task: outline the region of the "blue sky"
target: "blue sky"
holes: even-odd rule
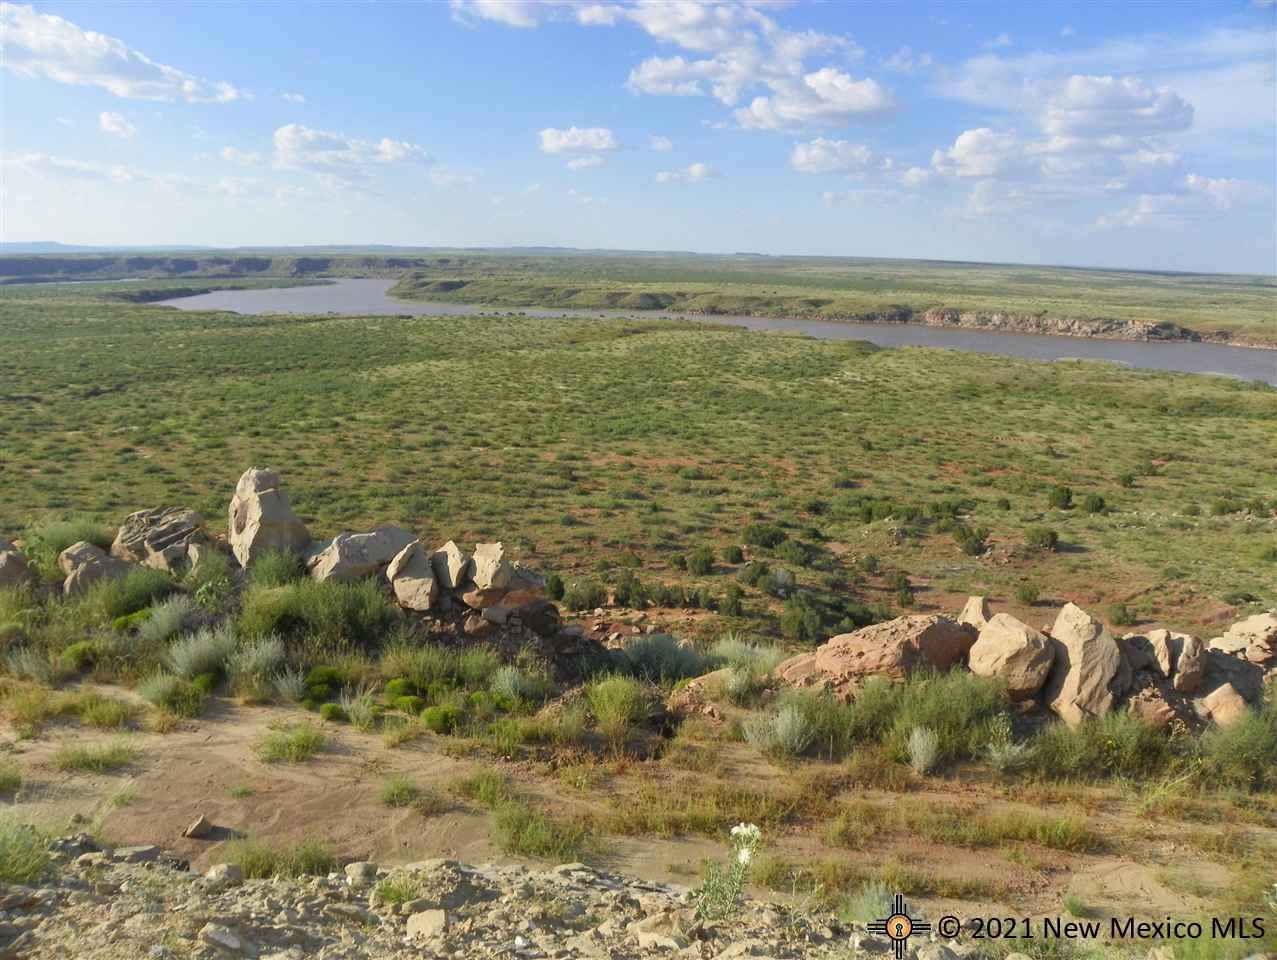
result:
[[[102,244],[514,244],[986,260],[1277,273],[1277,125],[1275,9],[1269,2],[744,4],[669,2],[542,3],[456,0],[450,3],[247,4],[51,3],[1,5],[0,147],[3,151],[2,239]]]

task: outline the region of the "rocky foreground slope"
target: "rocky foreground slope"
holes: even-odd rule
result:
[[[833,919],[748,900],[727,921],[699,921],[688,890],[621,877],[575,863],[537,871],[513,865],[472,867],[452,860],[432,860],[388,870],[366,862],[348,864],[341,873],[306,879],[243,880],[237,868],[220,864],[201,877],[152,846],[102,851],[88,836],[80,835],[54,841],[55,871],[43,887],[0,887],[0,960],[167,958],[289,960],[339,960],[414,958],[616,958],[826,958],[888,953],[889,943],[852,930]],[[914,941],[911,956],[931,960],[966,956],[967,948]]]

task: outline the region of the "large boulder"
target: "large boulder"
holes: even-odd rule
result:
[[[455,541],[450,540],[441,547],[432,553],[430,557],[440,588],[448,590],[455,590],[462,587],[469,579],[472,563],[470,555],[460,548]]]
[[[419,541],[415,540],[402,549],[391,561],[386,570],[386,576],[391,585],[399,604],[407,609],[424,612],[433,608],[437,603],[440,591],[429,555]]]
[[[1261,666],[1267,666],[1277,661],[1277,612],[1270,611],[1249,617],[1232,625],[1222,637],[1212,640],[1209,645],[1210,649],[1236,656]]]
[[[463,603],[474,609],[483,609],[499,603],[506,595],[514,579],[514,566],[506,557],[504,546],[501,542],[477,544],[471,560],[470,579],[460,586]]]
[[[1148,632],[1147,637],[1158,669],[1164,677],[1172,680],[1174,691],[1185,694],[1193,694],[1200,686],[1206,665],[1205,648],[1201,641],[1190,635],[1163,629],[1156,629]]]
[[[12,543],[0,537],[0,588],[16,588],[25,586],[31,582],[32,578],[24,556]]]
[[[968,656],[971,671],[980,676],[1001,679],[1006,683],[1009,695],[1016,700],[1026,700],[1034,697],[1046,681],[1054,661],[1054,653],[1050,640],[1038,631],[1006,613],[999,613],[990,619],[980,630],[979,635]]]
[[[983,596],[970,596],[957,618],[958,623],[968,625],[979,631],[988,623],[992,615],[987,599]]]
[[[364,534],[341,533],[308,558],[307,565],[312,577],[317,580],[356,581],[384,571],[395,557],[406,547],[416,541],[415,535],[397,526],[386,526]]]
[[[1215,689],[1201,700],[1201,704],[1214,722],[1221,727],[1227,727],[1239,722],[1245,717],[1247,710],[1247,702],[1231,684],[1225,683]]]
[[[63,550],[56,559],[59,567],[66,576],[63,585],[64,595],[71,596],[81,594],[92,584],[100,580],[120,578],[128,573],[131,565],[109,555],[104,549],[86,541],[79,541]]]
[[[852,633],[833,637],[813,652],[790,658],[777,667],[776,674],[782,681],[795,686],[817,685],[827,687],[840,697],[852,698],[864,677],[877,676],[902,679],[915,669],[924,668],[946,670],[963,661],[976,639],[976,631],[949,618],[935,615],[912,615],[865,627]]]
[[[231,548],[239,563],[246,567],[256,558],[269,551],[285,551],[304,553],[311,540],[308,530],[292,511],[287,495],[283,492],[278,475],[271,471],[259,468],[249,468],[239,479],[229,509],[228,526]]]
[[[119,559],[168,571],[183,569],[188,563],[188,549],[191,544],[202,542],[206,539],[204,518],[196,511],[184,508],[159,508],[135,512],[126,517],[111,547],[111,555]]]
[[[1072,603],[1068,603],[1060,612],[1050,631],[1055,653],[1054,663],[1044,691],[1049,707],[1067,723],[1074,726],[1088,718],[1104,716],[1112,710],[1115,701],[1130,687],[1131,671],[1115,640],[1102,623]]]

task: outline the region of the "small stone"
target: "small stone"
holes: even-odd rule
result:
[[[375,863],[364,861],[349,863],[345,868],[345,876],[351,885],[361,886],[370,884],[376,880],[378,868]]]
[[[448,926],[448,919],[446,911],[438,908],[416,912],[409,917],[407,923],[407,934],[408,938],[425,939],[437,936],[445,932]]]
[[[161,851],[159,847],[154,845],[138,845],[118,848],[114,851],[111,858],[114,862],[127,863],[135,863],[152,862],[159,858]]]
[[[209,922],[204,925],[199,932],[199,939],[205,942],[229,951],[239,953],[248,953],[246,941],[230,928],[217,923]]]
[[[201,813],[183,832],[183,836],[187,838],[202,839],[206,838],[212,834],[214,828],[212,823]]]
[[[207,880],[228,886],[234,886],[243,882],[243,876],[241,868],[234,864],[222,863],[211,866],[205,875]]]

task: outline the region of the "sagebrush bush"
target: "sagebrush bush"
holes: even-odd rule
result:
[[[8,652],[5,657],[5,665],[8,673],[16,677],[49,685],[54,676],[54,667],[46,654],[41,650],[30,647],[20,647]]]
[[[142,610],[177,589],[171,577],[165,572],[147,567],[132,566],[124,576],[99,580],[90,585],[80,602],[81,609],[87,612],[92,621],[101,624]]]
[[[1030,547],[1049,551],[1053,551],[1057,548],[1059,541],[1058,533],[1052,529],[1044,527],[1032,527],[1025,530],[1025,542]]]
[[[785,757],[797,757],[803,755],[812,745],[819,731],[812,715],[800,702],[783,703],[774,714],[751,717],[744,726],[743,731],[747,741],[764,752]]]
[[[277,635],[246,640],[229,659],[228,671],[231,684],[236,694],[252,702],[266,702],[273,698],[276,691],[276,681],[278,673],[285,662],[285,649],[283,641]]]
[[[940,743],[939,736],[929,728],[921,726],[914,726],[910,732],[907,743],[910,766],[920,775],[928,774],[935,766],[940,756]]]
[[[190,597],[184,594],[176,594],[165,599],[150,608],[150,615],[138,625],[137,632],[138,640],[145,644],[162,644],[179,633],[189,624],[196,610],[196,605]]]
[[[1028,767],[1041,776],[1053,779],[1144,778],[1160,772],[1172,758],[1171,744],[1164,733],[1154,729],[1126,711],[1117,711],[1100,718],[1087,719],[1073,728],[1059,721],[1047,725],[1029,741]]]
[[[144,678],[137,688],[139,693],[146,701],[179,717],[192,718],[198,717],[202,712],[206,698],[206,692],[196,685],[170,673],[156,672]]]
[[[717,666],[725,665],[744,670],[760,677],[770,674],[785,657],[785,652],[778,647],[751,643],[742,636],[735,633],[726,634],[710,648],[706,658],[710,664]]]
[[[694,575],[708,575],[712,570],[715,559],[713,550],[707,546],[701,546],[692,550],[687,556],[687,570]]]
[[[276,695],[283,700],[293,702],[300,702],[305,699],[308,693],[305,673],[299,668],[286,667],[275,674],[272,681]]]
[[[373,729],[380,718],[380,712],[371,691],[366,688],[354,691],[343,691],[339,697],[338,703],[349,722],[358,730],[366,732]]]
[[[237,642],[233,626],[228,621],[212,626],[205,627],[172,643],[165,658],[168,666],[175,675],[186,680],[191,680],[198,676],[207,674],[217,676],[223,675],[230,659],[235,652]]]
[[[592,609],[604,606],[607,601],[607,591],[602,585],[595,581],[573,582],[564,592],[562,596],[562,602],[567,609],[575,611]]]
[[[299,580],[304,576],[305,570],[301,556],[293,551],[268,550],[253,559],[246,571],[249,584],[260,587],[278,587]]]
[[[1242,719],[1227,727],[1212,726],[1202,737],[1200,747],[1204,767],[1211,779],[1228,785],[1246,789],[1262,789],[1277,786],[1277,704],[1270,689],[1268,703],[1261,709],[1249,709]]]
[[[788,535],[784,530],[775,524],[765,523],[752,523],[743,530],[743,541],[748,545],[766,548],[774,548],[787,539]]]
[[[592,680],[586,690],[586,698],[599,729],[615,748],[621,746],[628,736],[630,729],[645,717],[647,709],[647,699],[642,687],[637,681],[629,677],[616,675]]]
[[[628,669],[636,676],[654,683],[667,683],[700,675],[706,668],[705,659],[698,651],[681,643],[670,634],[643,634],[633,638],[624,649],[624,656]]]
[[[549,684],[545,677],[532,675],[512,665],[503,665],[494,672],[490,681],[489,688],[494,695],[509,702],[525,701],[538,702],[544,699],[549,689]]]

